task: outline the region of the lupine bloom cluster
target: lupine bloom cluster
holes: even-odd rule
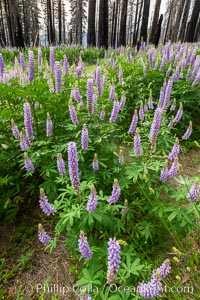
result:
[[[93,79],[88,79],[87,82],[87,104],[88,114],[90,115],[92,114],[92,110],[93,96]]]
[[[42,69],[42,53],[41,49],[38,49],[38,69],[41,73]]]
[[[63,154],[59,153],[57,155],[57,166],[58,172],[61,174],[59,175],[63,175],[66,174],[66,170],[64,161],[62,157],[62,155]]]
[[[39,224],[38,227],[38,237],[41,243],[45,245],[49,244],[49,243],[51,240],[50,236],[46,233],[41,224]]]
[[[138,287],[138,291],[140,295],[146,299],[148,299],[156,297],[160,295],[163,289],[162,280],[162,279],[167,277],[167,276],[170,272],[171,267],[168,259],[166,259],[158,269],[154,270],[153,270],[152,274],[151,279],[149,282],[141,284]]]
[[[27,138],[33,139],[34,138],[33,133],[32,120],[32,116],[30,104],[27,102],[25,102],[24,105],[24,125],[25,131]]]
[[[48,112],[47,114],[46,127],[46,136],[49,137],[53,135],[53,124],[50,116]]]
[[[123,94],[121,98],[121,100],[119,106],[119,110],[122,110],[124,107],[126,103],[126,96]]]
[[[22,53],[21,52],[19,56],[20,58],[20,62],[23,73],[24,72],[26,71],[26,68],[24,54]]]
[[[113,82],[110,88],[109,95],[109,100],[114,100],[115,98],[115,86]]]
[[[113,107],[110,118],[109,117],[109,122],[116,122],[117,120],[118,115],[119,111],[119,102],[116,100],[114,100],[113,105]]]
[[[80,300],[93,300],[90,295],[86,294],[88,295],[84,295],[80,297]]]
[[[101,72],[101,68],[99,65],[96,70],[96,83],[98,94],[98,96],[101,96],[102,94],[102,87]]]
[[[26,151],[29,147],[29,143],[27,138],[25,136],[23,132],[20,132],[20,147],[22,151]]]
[[[134,132],[136,129],[138,121],[138,117],[137,110],[135,109],[132,119],[132,121],[130,127],[128,131],[128,134],[134,133]]]
[[[25,167],[27,171],[34,171],[34,167],[27,153],[25,151],[24,155],[24,159]]]
[[[113,204],[118,202],[121,192],[121,190],[117,179],[115,179],[114,182],[112,190],[112,193],[110,197],[107,201],[109,204]]]
[[[87,238],[82,230],[80,233],[80,237],[78,241],[78,244],[80,252],[83,258],[88,259],[90,259],[92,257],[93,253],[89,246]]]
[[[168,127],[171,127],[174,123],[178,123],[180,120],[183,114],[183,107],[181,102],[180,105],[180,106],[174,118],[168,125]]]
[[[105,106],[103,106],[103,107],[100,114],[100,120],[104,120],[105,116]]]
[[[11,119],[11,128],[13,135],[15,138],[16,139],[20,139],[20,133],[17,126],[14,121],[15,120]]]
[[[120,245],[116,238],[110,238],[108,244],[108,260],[107,279],[107,283],[110,284],[114,284],[116,280],[117,275],[120,265],[121,260],[120,255]]]
[[[50,58],[49,56],[50,62],[50,71],[53,75],[54,71],[54,66],[55,62],[54,55],[54,48],[52,47],[50,47]]]
[[[69,72],[69,65],[68,60],[66,56],[66,55],[63,56],[64,70],[64,74],[68,74]]]
[[[88,148],[88,129],[86,125],[87,124],[83,124],[83,127],[81,133],[81,141],[82,149],[85,150]]]
[[[32,83],[34,79],[34,75],[35,71],[34,66],[34,56],[33,52],[29,50],[28,53],[28,79],[29,83]]]
[[[176,157],[173,162],[170,169],[169,168],[168,176],[171,180],[173,178],[178,174],[179,170],[179,162],[177,157]]]
[[[95,187],[96,186],[92,185],[91,190],[89,197],[89,202],[88,200],[86,208],[88,212],[92,212],[96,209],[98,202],[98,198]]]
[[[55,64],[55,91],[56,93],[60,93],[61,85],[61,66],[59,61],[56,61]]]
[[[154,117],[151,127],[149,135],[149,139],[152,143],[154,139],[155,140],[156,140],[158,133],[160,129],[162,118],[162,112],[163,114],[162,107],[161,109],[159,105],[155,110]]]
[[[192,131],[192,123],[190,120],[189,126],[186,131],[182,137],[183,140],[185,140],[189,139],[190,135],[191,137]]]
[[[189,192],[187,196],[187,198],[188,198],[190,202],[196,202],[198,200],[200,193],[200,184],[198,183],[193,183]]]
[[[4,68],[4,61],[3,56],[4,55],[0,54],[0,76],[3,76]]]
[[[94,157],[92,165],[94,171],[98,171],[99,169],[99,164],[97,154],[95,154]]]
[[[176,108],[176,99],[174,98],[173,102],[170,108],[170,111],[174,111]]]
[[[170,160],[173,160],[179,155],[180,151],[180,146],[179,141],[177,138],[176,141],[172,149],[172,150],[168,156],[169,161]]]
[[[134,152],[136,156],[140,156],[141,154],[141,137],[138,129],[136,129],[136,132],[134,136]]]
[[[143,103],[141,100],[141,103],[139,111],[139,119],[143,121],[144,119],[144,110]]]
[[[83,69],[84,65],[83,61],[81,59],[78,63],[77,67],[76,68],[76,77],[80,77],[82,74]]]
[[[69,142],[68,147],[68,158],[69,174],[71,182],[72,185],[76,192],[79,193],[80,182],[79,175],[78,160],[78,156],[76,144],[75,142]]]
[[[70,117],[73,124],[77,124],[79,123],[76,111],[71,99],[69,101],[69,107]]]
[[[40,195],[39,204],[41,209],[47,216],[54,215],[56,213],[56,209],[52,207],[48,200],[48,199],[42,187],[40,190]]]

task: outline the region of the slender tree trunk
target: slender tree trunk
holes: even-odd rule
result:
[[[149,16],[150,4],[150,0],[144,0],[144,7],[143,12],[142,23],[141,28],[140,39],[143,39],[146,43],[147,39],[147,35],[148,25]]]
[[[65,11],[64,2],[63,4],[62,11],[62,15],[63,23],[62,21],[63,29],[63,42],[65,45],[66,41],[66,34],[65,19]]]
[[[96,39],[95,24],[96,20],[95,20],[96,2],[96,0],[89,0],[88,13],[88,26],[87,39],[87,43],[90,48],[90,46],[92,47],[96,46]]]
[[[172,13],[173,5],[173,0],[171,0],[170,9],[170,10],[167,23],[166,32],[165,30],[164,44],[166,43],[168,30],[169,28],[170,21]]]
[[[155,6],[153,19],[151,33],[149,41],[149,43],[153,43],[151,44],[155,43],[155,37],[157,29],[158,22],[160,9],[161,1],[162,0],[156,0],[156,2]]]
[[[155,46],[157,49],[158,46],[161,32],[161,28],[163,19],[163,14],[160,15],[162,16],[160,16],[156,31],[155,38]]]
[[[54,43],[53,30],[52,15],[51,4],[51,0],[47,0],[47,27],[48,37],[48,41],[50,45]]]
[[[185,33],[186,33],[187,21],[190,8],[191,0],[184,0],[186,1],[183,14],[181,25],[180,27],[179,40],[181,40],[182,43],[184,41]]]
[[[111,45],[113,48],[113,41],[114,29],[115,15],[115,6],[116,4],[114,0],[112,11],[113,12],[112,15],[112,23],[111,38]]]
[[[2,3],[0,0],[0,15],[1,19],[0,22],[1,20],[0,25],[0,40],[1,38],[0,43],[1,47],[5,47],[6,43],[6,39],[5,28],[4,24],[3,11]]]
[[[199,17],[200,9],[200,2],[199,0],[195,0],[195,1],[191,17],[188,29],[188,32],[186,41],[189,42],[194,42],[194,39],[195,29],[197,25],[197,22]]]
[[[179,32],[180,24],[183,11],[185,0],[180,0],[179,7],[178,5],[178,10],[175,24],[173,30],[172,38],[172,42],[175,42],[177,39]]]
[[[123,0],[122,5],[121,19],[120,24],[120,32],[119,41],[119,45],[121,45],[125,46],[126,44],[126,28],[127,16],[127,12],[128,0]]]
[[[59,44],[63,43],[62,42],[62,5],[61,0],[58,0],[58,27],[59,31],[58,29],[59,33]]]
[[[135,21],[134,25],[133,40],[133,46],[135,46],[137,41],[136,33],[136,29],[138,17],[139,4],[139,0],[137,0],[136,6]]]
[[[142,0],[140,3],[140,7],[138,17],[136,31],[136,43],[138,39],[138,36],[140,24],[142,13],[142,12],[144,1]]]
[[[107,50],[108,46],[108,0],[100,0],[99,9],[99,21],[98,38],[98,46],[101,47],[105,47]]]
[[[116,42],[117,28],[118,13],[119,5],[119,0],[116,0],[116,11],[114,21],[113,37],[113,45],[115,48]]]
[[[78,6],[77,21],[77,43],[80,45],[82,45],[82,12],[83,14],[82,0],[78,0]]]

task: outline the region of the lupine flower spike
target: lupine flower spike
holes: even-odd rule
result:
[[[157,270],[159,271],[162,278],[166,278],[169,273],[170,273],[171,267],[169,259],[166,259],[162,264]]]
[[[108,244],[108,260],[107,279],[107,283],[110,284],[114,284],[116,281],[117,275],[120,265],[121,260],[120,255],[120,245],[116,238],[110,238]]]
[[[175,143],[172,149],[172,150],[168,156],[169,161],[170,160],[174,160],[177,156],[178,158],[178,156],[180,152],[180,146],[178,138],[177,138]]]
[[[63,158],[62,159],[62,155],[63,154],[59,153],[57,155],[57,165],[58,173],[59,171],[60,175],[64,175],[66,172],[65,164]]]
[[[114,180],[114,181],[111,197],[106,201],[110,204],[114,204],[114,203],[118,202],[121,192],[121,190],[117,179]]]
[[[184,135],[182,137],[183,141],[184,140],[190,139],[189,138],[192,133],[192,123],[190,120],[189,126],[186,131]]]
[[[31,107],[29,103],[27,102],[25,102],[24,105],[24,124],[26,136],[31,139],[35,138],[34,137],[33,135],[32,118]]]
[[[100,114],[100,120],[104,120],[105,116],[105,105],[104,107],[103,105],[102,110]]]
[[[76,144],[75,142],[69,142],[68,147],[68,158],[69,174],[71,182],[71,183],[77,194],[79,193],[80,183],[79,175],[78,160],[78,156]]]
[[[46,127],[46,136],[49,137],[53,135],[53,124],[50,116],[48,112],[47,114]]]
[[[90,259],[92,257],[93,253],[89,246],[87,239],[87,238],[82,230],[80,233],[80,237],[78,241],[78,244],[80,252],[83,258],[84,257],[86,259]]]
[[[15,138],[16,139],[20,139],[20,134],[18,128],[13,119],[11,119],[11,128],[13,135]]]
[[[24,155],[24,159],[25,167],[27,171],[34,171],[34,167],[27,153],[25,151]]]
[[[190,202],[196,202],[198,200],[200,193],[200,184],[198,183],[193,183],[191,188],[187,196],[187,198],[188,198]]]
[[[28,79],[29,83],[32,83],[34,79],[34,72],[35,74],[34,65],[34,56],[33,52],[29,50],[28,53]]]
[[[95,187],[96,186],[92,185],[91,190],[89,197],[89,201],[87,202],[87,206],[86,208],[88,212],[92,212],[96,209],[98,201],[98,198]]]
[[[175,158],[174,162],[172,164],[170,169],[168,173],[168,175],[171,180],[173,178],[178,174],[179,170],[179,163],[178,158]]]
[[[136,130],[136,132],[134,136],[134,152],[136,156],[140,156],[141,154],[141,138],[138,127]]]
[[[92,165],[94,171],[98,171],[99,169],[99,164],[97,154],[96,155],[95,153],[94,158]]]
[[[140,295],[146,299],[148,299],[156,297],[160,295],[162,291],[162,285],[160,273],[159,271],[154,271],[153,273],[150,281],[146,283],[140,284],[138,287],[138,291]]]
[[[23,132],[20,132],[20,146],[22,151],[26,151],[29,147],[29,143],[28,145],[27,140],[25,137],[25,136]]]
[[[138,118],[137,109],[135,109],[132,119],[132,121],[130,127],[128,131],[128,134],[134,133],[135,130],[138,122]]]
[[[46,246],[51,240],[50,236],[46,233],[41,224],[39,224],[38,227],[38,237],[41,243],[42,243]]]
[[[164,167],[161,172],[160,176],[160,180],[164,183],[167,181],[168,177],[168,160],[166,160],[165,163]]]
[[[92,114],[92,110],[93,96],[93,79],[88,79],[87,82],[87,104],[88,114],[90,115]]]
[[[49,204],[48,199],[45,193],[44,192],[43,188],[41,188],[40,191],[40,197],[39,204],[41,209],[47,216],[54,215],[56,213],[56,209],[52,207],[50,203]]]
[[[83,124],[83,126],[81,134],[81,141],[82,149],[85,150],[88,148],[88,129],[86,125],[87,124]]]
[[[69,108],[70,116],[72,123],[76,125],[77,124],[79,123],[76,111],[71,99],[69,101]]]

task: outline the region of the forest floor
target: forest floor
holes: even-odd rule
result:
[[[75,300],[79,298],[73,290],[75,282],[75,275],[79,267],[76,261],[75,263],[68,253],[64,242],[65,236],[61,237],[57,245],[56,249],[51,252],[45,250],[44,246],[38,241],[37,231],[38,223],[42,223],[50,236],[54,236],[54,224],[44,219],[40,211],[35,210],[31,216],[26,214],[26,211],[22,214],[18,216],[14,222],[3,220],[0,221],[0,271],[1,275],[0,280],[0,299],[12,300],[27,300],[31,299],[36,300],[50,299],[52,300],[61,299]],[[200,149],[196,150],[193,149],[184,154],[180,155],[180,162],[183,168],[183,175],[186,177],[195,177],[200,175]],[[175,188],[179,186],[175,184]]]

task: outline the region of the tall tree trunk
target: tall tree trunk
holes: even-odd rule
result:
[[[62,42],[62,5],[61,0],[58,0],[58,21],[59,37],[59,44],[63,43]]]
[[[0,43],[1,47],[5,47],[6,43],[6,39],[5,28],[4,24],[3,11],[2,3],[0,0],[0,19],[1,17],[0,22]]]
[[[165,34],[164,41],[164,45],[166,43],[168,30],[169,28],[170,21],[172,13],[173,5],[173,0],[171,0],[170,8],[167,24]]]
[[[188,32],[186,41],[189,42],[193,42],[194,40],[195,29],[196,27],[199,16],[200,10],[200,2],[199,0],[195,0],[195,1],[191,17],[188,29]]]
[[[82,45],[82,17],[83,13],[82,0],[78,0],[78,4],[77,19],[77,44]]]
[[[136,43],[138,39],[138,36],[140,24],[142,13],[143,6],[144,2],[144,0],[143,0],[140,2],[140,6],[139,13],[137,22],[136,35]]]
[[[100,0],[99,9],[99,21],[98,38],[98,46],[101,47],[105,47],[107,50],[108,46],[108,0]]]
[[[155,42],[155,37],[157,29],[158,22],[160,9],[161,1],[162,0],[156,0],[156,2],[155,6],[153,19],[151,33],[150,37],[149,42],[150,43],[154,44]]]
[[[128,0],[123,0],[122,5],[121,17],[120,26],[120,32],[119,41],[119,45],[121,45],[125,46],[126,44],[126,30],[127,16],[127,12]]]
[[[143,12],[142,23],[141,28],[140,39],[143,39],[146,43],[147,39],[147,35],[148,25],[149,16],[150,4],[150,0],[144,0],[144,7]]]
[[[136,33],[136,29],[138,17],[139,4],[139,0],[137,0],[136,7],[135,20],[134,25],[133,40],[133,46],[135,46],[137,41]]]
[[[66,34],[65,19],[65,7],[63,2],[62,4],[63,8],[62,9],[62,16],[63,22],[62,20],[63,30],[63,42],[65,45],[66,41]]]
[[[191,0],[184,0],[186,1],[183,14],[181,25],[180,27],[179,40],[181,40],[182,43],[184,40],[185,35],[188,16],[190,8]]]
[[[180,2],[178,8],[176,20],[173,31],[172,40],[172,42],[176,42],[179,32],[180,24],[183,11],[185,0],[180,0]]]
[[[48,37],[48,41],[50,45],[54,43],[53,27],[52,18],[51,0],[47,0],[47,27]]]
[[[161,32],[161,28],[163,19],[163,15],[162,13],[159,19],[159,23],[158,21],[155,37],[155,46],[157,49],[158,46]]]
[[[114,0],[112,11],[112,23],[111,38],[111,47],[113,47],[113,38],[114,30],[115,16],[115,7],[116,3]]]
[[[117,28],[118,13],[119,5],[119,0],[116,0],[116,11],[114,21],[113,36],[113,42],[112,46],[114,46],[115,48],[116,42]]]
[[[96,46],[96,39],[95,24],[95,20],[96,4],[96,0],[89,0],[88,13],[88,26],[87,39],[87,43],[90,48],[90,46],[92,47]]]

